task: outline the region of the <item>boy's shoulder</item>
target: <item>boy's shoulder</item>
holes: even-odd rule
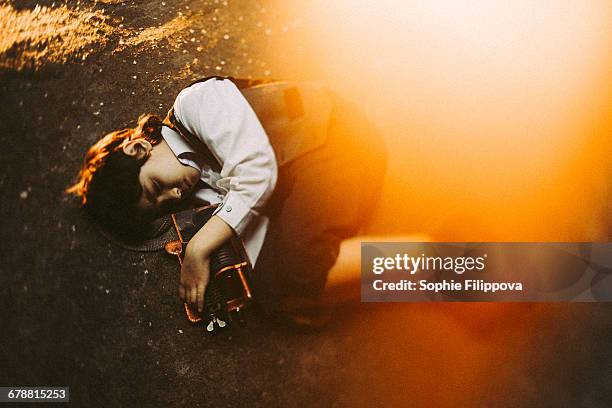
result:
[[[239,81],[233,78],[217,77],[208,77],[191,83],[179,93],[175,101],[174,110],[177,119],[189,127],[190,117],[202,115],[213,117],[217,114],[227,115],[226,107],[240,106],[239,100],[246,100],[257,116],[263,127],[276,154],[278,164],[281,166],[309,152],[325,143],[333,106],[333,93],[321,83],[316,81],[246,80]]]

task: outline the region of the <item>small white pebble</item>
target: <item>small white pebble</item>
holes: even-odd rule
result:
[[[23,199],[27,199],[28,195],[28,192],[24,190],[24,192],[23,190],[20,194],[20,198]]]
[[[111,292],[109,291],[111,290],[107,289],[105,290],[106,294],[109,294]]]
[[[178,330],[179,334],[183,334],[183,330],[181,329]]]
[[[148,274],[149,273],[148,269],[145,269],[144,272],[144,274]]]

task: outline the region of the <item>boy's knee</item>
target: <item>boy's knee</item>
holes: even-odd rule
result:
[[[281,299],[287,296],[297,296],[316,297],[323,291],[328,273],[338,258],[340,239],[321,238],[317,240],[306,242],[286,242],[282,247],[277,248],[274,261],[265,267],[262,265],[254,278],[257,295],[268,301],[275,299]]]

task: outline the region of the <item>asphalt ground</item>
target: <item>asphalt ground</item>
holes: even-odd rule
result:
[[[24,37],[3,35],[0,81],[0,185],[2,189],[0,234],[2,238],[0,276],[0,385],[69,385],[73,406],[505,406],[609,406],[612,401],[612,330],[609,305],[563,304],[362,304],[337,310],[328,329],[308,333],[270,321],[253,312],[246,328],[227,330],[211,336],[186,322],[176,296],[178,269],[175,261],[163,253],[135,253],[108,242],[83,216],[74,200],[64,194],[79,166],[85,149],[107,131],[133,124],[140,112],[164,113],[176,94],[190,79],[206,75],[275,76],[267,47],[268,24],[291,27],[291,21],[275,15],[273,2],[137,1],[68,2],[58,14],[35,4],[51,7],[52,1],[3,2],[3,30],[17,29]],[[45,17],[47,26],[28,26]]]

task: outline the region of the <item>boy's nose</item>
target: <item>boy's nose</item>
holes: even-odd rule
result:
[[[178,188],[175,188],[171,189],[171,194],[172,198],[176,199],[180,199],[182,195],[182,193],[180,189]]]
[[[171,188],[173,189],[166,190],[166,191],[160,198],[162,199],[159,201],[163,202],[169,200],[180,200],[182,196],[182,191],[178,188]]]

